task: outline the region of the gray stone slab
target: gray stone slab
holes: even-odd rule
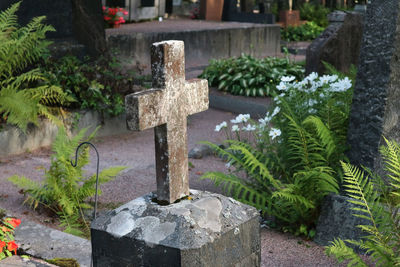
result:
[[[210,107],[217,109],[223,110],[238,114],[249,114],[253,118],[259,118],[264,117],[267,112],[269,107],[269,103],[263,104],[257,103],[253,101],[250,98],[246,100],[240,99],[233,96],[227,95],[223,95],[215,94],[211,92],[209,98],[210,103]]]
[[[167,20],[161,23],[157,22],[149,22],[138,24],[123,25],[118,29],[106,29],[106,35],[109,46],[120,50],[119,57],[126,62],[138,62],[143,66],[151,67],[150,58],[150,48],[152,43],[167,40],[183,40],[185,43],[185,49],[186,61],[190,62],[194,65],[205,64],[211,59],[216,59],[240,56],[243,53],[259,58],[267,56],[277,56],[280,52],[280,26],[275,24],[271,25],[246,23],[214,22],[210,22],[190,20]]]
[[[201,266],[260,266],[260,235],[259,214],[256,209],[224,196],[212,193],[191,190],[191,199],[186,199],[176,203],[162,206],[152,201],[156,196],[152,193],[134,200],[110,212],[106,216],[98,217],[92,224],[93,262],[95,266]]]
[[[350,198],[344,196],[331,194],[326,197],[321,208],[321,213],[318,222],[314,239],[317,244],[325,246],[330,244],[335,238],[340,238],[344,240],[348,239],[353,240],[360,240],[360,238],[366,235],[356,225],[368,225],[370,224],[366,219],[362,219],[353,215],[361,213],[351,209],[357,206],[349,202]]]
[[[330,24],[311,44],[307,49],[306,54],[306,74],[313,72],[324,73],[326,70],[323,64],[324,61],[332,65],[341,72],[348,72],[352,64],[356,66],[358,62],[363,30],[363,22],[364,18],[363,14],[355,12],[349,12],[337,11],[330,14]]]
[[[56,265],[51,264],[39,259],[33,258],[28,258],[30,259],[19,257],[21,256],[13,256],[8,258],[7,258],[0,261],[0,267],[56,267]]]
[[[26,254],[39,258],[45,259],[64,258],[73,258],[77,260],[81,267],[90,267],[91,245],[89,240],[88,240],[59,231],[28,220],[23,220],[20,226],[15,229],[15,241]]]
[[[365,17],[365,23],[357,75],[350,118],[348,133],[348,142],[350,149],[348,156],[351,162],[356,165],[363,165],[370,168],[379,169],[378,150],[379,146],[383,144],[382,135],[389,139],[400,141],[400,61],[400,19],[399,15],[400,3],[398,0],[375,0],[368,5]]]

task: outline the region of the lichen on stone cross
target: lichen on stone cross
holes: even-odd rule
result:
[[[165,42],[154,43],[151,48],[152,89],[128,95],[125,100],[127,125],[129,130],[142,130],[154,128],[155,140],[157,195],[157,200],[172,203],[181,198],[189,195],[189,181],[187,143],[187,116],[203,111],[208,109],[208,84],[206,80],[197,79],[186,81],[185,76],[184,45],[183,41],[163,41]]]

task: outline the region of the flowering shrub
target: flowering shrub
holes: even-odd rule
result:
[[[190,16],[191,19],[199,19],[200,17],[200,11],[199,7],[194,7],[190,12],[191,15]]]
[[[20,225],[21,222],[20,219],[12,218],[7,218],[1,221],[0,222],[0,260],[4,259],[4,258],[12,256],[12,251],[16,255],[18,247],[14,240],[14,231],[16,227]]]
[[[118,25],[122,24],[126,22],[123,16],[124,15],[128,15],[128,11],[122,8],[112,8],[104,6],[102,7],[103,11],[103,16],[106,23],[111,27],[115,26],[113,25]]]
[[[342,174],[339,162],[345,158],[347,127],[352,95],[352,81],[346,77],[341,78],[337,75],[326,75],[319,77],[317,73],[312,73],[301,81],[296,81],[294,76],[283,76],[276,88],[278,93],[274,95],[275,105],[265,116],[257,121],[251,119],[248,114],[237,116],[231,123],[229,129],[226,121],[216,126],[215,131],[225,131],[228,139],[225,143],[229,146],[224,150],[213,144],[207,143],[212,147],[223,157],[228,159],[229,174],[217,172],[208,172],[202,177],[214,180],[217,185],[223,184],[226,191],[242,202],[252,205],[273,217],[284,229],[312,237],[314,233],[315,222],[318,217],[320,204],[324,196],[330,193],[337,193]],[[247,177],[242,177],[243,171]]]

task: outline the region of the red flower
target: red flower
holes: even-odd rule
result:
[[[7,244],[3,241],[0,241],[0,254],[3,250],[3,249],[6,245]]]
[[[11,253],[13,250],[16,256],[16,251],[18,247],[18,245],[13,241],[9,242],[8,241],[7,248]]]
[[[104,6],[102,6],[102,10],[105,11],[106,9],[106,7]]]
[[[14,228],[18,227],[20,225],[21,221],[20,219],[10,218],[12,219],[9,219],[5,220]]]

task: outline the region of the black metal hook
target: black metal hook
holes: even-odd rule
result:
[[[98,190],[99,171],[99,154],[96,148],[92,143],[88,142],[82,142],[81,145],[80,143],[76,149],[75,158],[75,163],[72,162],[72,159],[70,162],[73,167],[76,167],[78,162],[78,152],[81,146],[86,145],[84,144],[89,145],[95,150],[97,157],[96,179],[95,198],[95,202],[93,214],[93,219],[96,219],[97,208]]]

